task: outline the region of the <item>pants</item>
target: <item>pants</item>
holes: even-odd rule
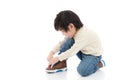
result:
[[[77,68],[78,73],[82,76],[87,76],[97,71],[99,68],[97,65],[100,60],[101,60],[101,56],[97,56],[89,55],[85,54],[80,51],[77,53],[76,52],[77,57],[81,60]],[[60,50],[59,54],[60,54],[65,51],[71,48],[74,43],[74,39],[70,38],[68,38],[61,47]]]

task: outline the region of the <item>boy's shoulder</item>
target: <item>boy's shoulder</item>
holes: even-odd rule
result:
[[[94,37],[92,36],[97,37],[98,36],[96,32],[95,31],[91,29],[86,27],[87,26],[83,26],[83,27],[79,29],[80,30],[76,33],[75,37]]]

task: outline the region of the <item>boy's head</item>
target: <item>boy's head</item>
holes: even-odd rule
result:
[[[80,29],[83,25],[80,19],[77,14],[76,14],[73,12],[69,10],[64,10],[66,11],[60,11],[62,12],[58,13],[54,21],[54,26],[57,31],[61,31],[64,35],[69,37],[72,38],[76,32],[76,31]]]

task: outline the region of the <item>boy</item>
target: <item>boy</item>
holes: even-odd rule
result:
[[[97,34],[91,30],[85,27],[82,23],[80,19],[77,14],[76,15],[73,11],[67,10],[63,11],[60,11],[62,12],[58,13],[54,21],[54,26],[56,30],[61,32],[64,36],[66,36],[64,40],[60,42],[52,49],[47,58],[48,62],[49,62],[49,66],[46,68],[46,72],[56,72],[63,71],[67,70],[66,60],[72,56],[76,54],[81,61],[77,68],[78,73],[82,76],[87,76],[97,71],[97,70],[105,65],[103,60],[101,60],[102,54],[102,49],[101,45],[100,40]],[[58,52],[59,50],[59,53],[55,58],[54,55],[57,51]]]

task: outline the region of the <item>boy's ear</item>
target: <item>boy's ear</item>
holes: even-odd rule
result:
[[[69,30],[73,28],[74,28],[74,26],[71,22],[68,26]]]

